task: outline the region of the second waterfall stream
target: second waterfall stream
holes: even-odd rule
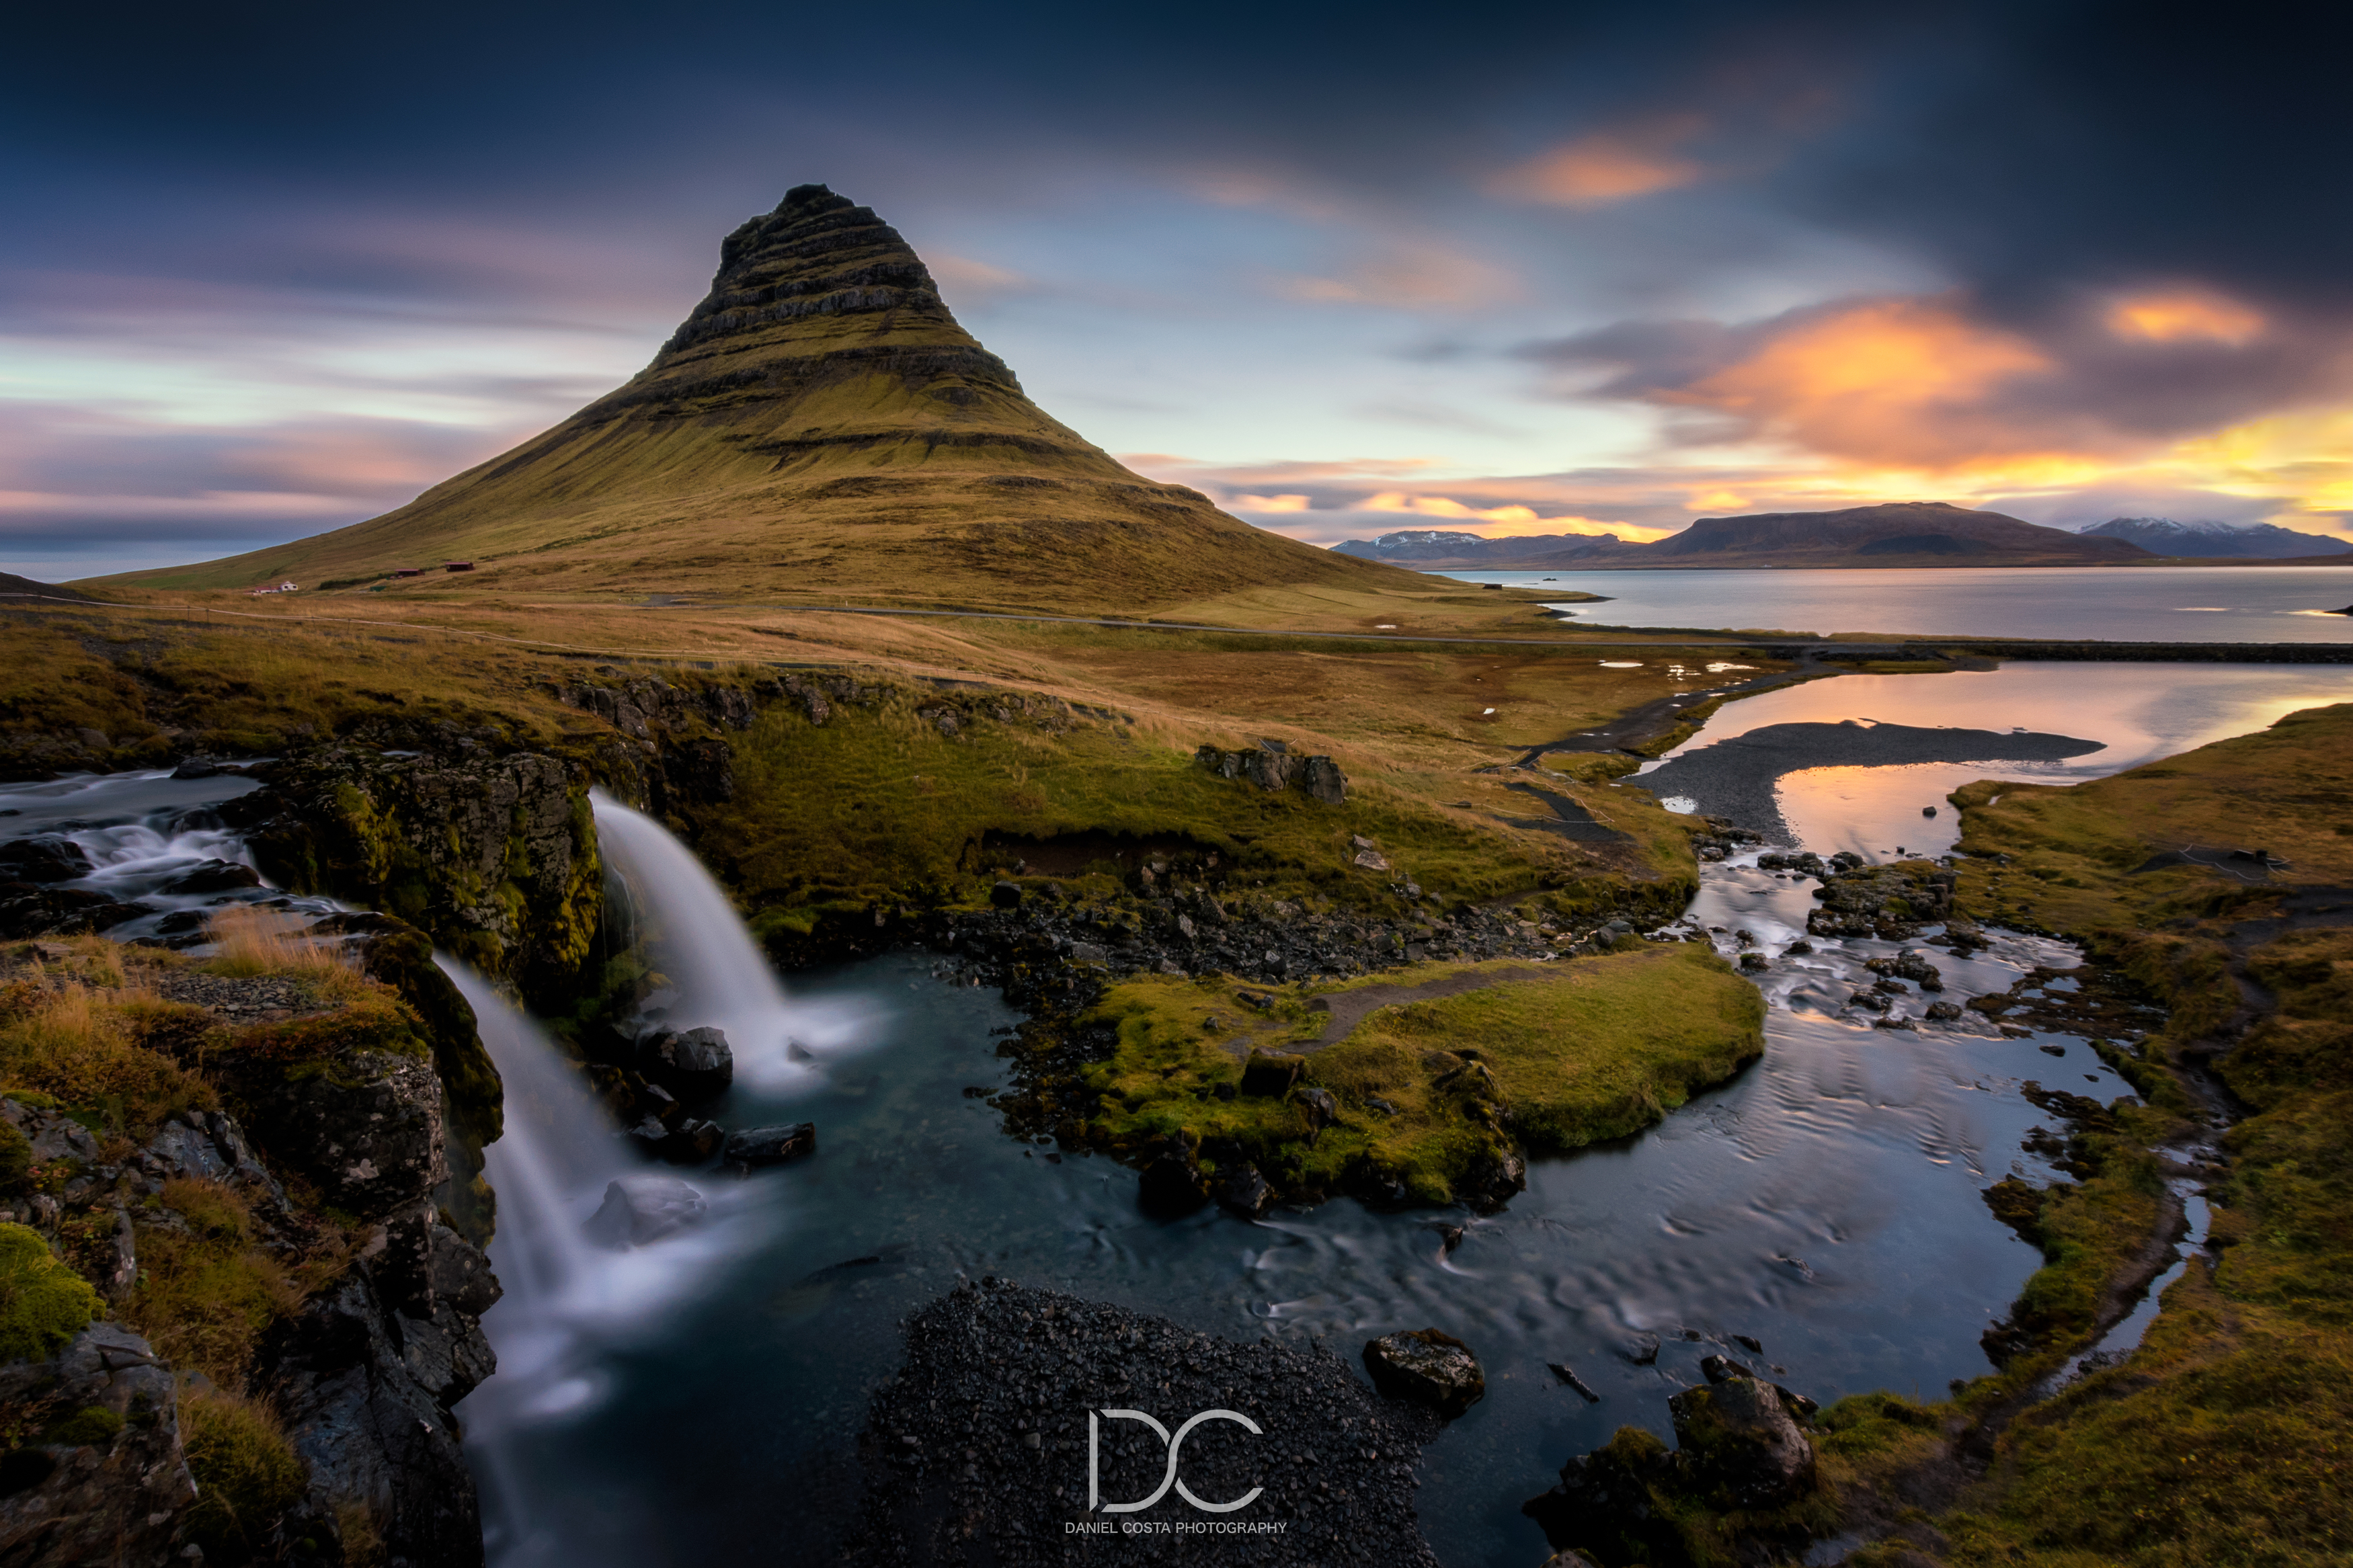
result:
[[[731,1260],[754,1255],[790,1223],[785,1188],[772,1182],[737,1182],[713,1172],[681,1172],[709,1205],[704,1222],[639,1247],[599,1247],[583,1229],[616,1180],[664,1171],[639,1153],[545,1028],[481,976],[446,958],[439,962],[476,1012],[480,1036],[503,1080],[504,1131],[485,1152],[486,1175],[496,1194],[496,1232],[489,1252],[505,1294],[482,1322],[498,1357],[498,1370],[461,1406],[470,1447],[483,1480],[487,1545],[501,1568],[579,1561],[577,1537],[554,1525],[514,1459],[535,1428],[575,1416],[605,1394],[614,1358],[649,1339]],[[597,793],[593,799],[613,917],[626,921],[663,981],[653,1012],[667,1028],[719,1027],[732,1044],[739,1081],[770,1098],[818,1080],[823,1058],[855,1047],[866,1016],[835,1007],[795,1007],[726,896],[689,850],[657,822]],[[707,1113],[725,1117],[724,1099]]]

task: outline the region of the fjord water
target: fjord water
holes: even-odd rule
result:
[[[2246,567],[1670,570],[1443,573],[1456,579],[1604,595],[1609,602],[1564,605],[1576,620],[1603,626],[1768,630],[1831,635],[1842,632],[2128,641],[2353,643],[2353,616],[2330,614],[2353,603],[2353,556],[2345,566]]]
[[[2107,775],[2231,737],[2260,731],[2298,709],[2353,700],[2353,666],[2015,662],[1993,670],[1921,676],[1852,676],[1773,689],[1727,704],[1691,740],[1642,770],[1770,725],[1803,722],[1898,723],[2001,731],[2014,728],[2100,741],[2101,750],[2056,763],[2010,761],[1810,769],[1783,776],[1777,803],[1798,841],[1824,855],[1848,848],[1876,861],[1903,853],[1941,855],[1956,842],[1960,818],[1944,798],[1960,785],[1983,777],[2061,785]],[[1662,664],[1662,690],[1683,689],[1663,674]]]

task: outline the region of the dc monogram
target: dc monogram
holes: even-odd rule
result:
[[[1185,1438],[1198,1426],[1210,1420],[1236,1422],[1255,1436],[1261,1429],[1247,1416],[1229,1409],[1208,1409],[1194,1415],[1172,1434],[1156,1418],[1141,1411],[1106,1409],[1089,1412],[1089,1510],[1108,1513],[1136,1512],[1155,1506],[1173,1488],[1186,1502],[1203,1512],[1226,1513],[1244,1508],[1259,1497],[1263,1489],[1255,1487],[1240,1498],[1229,1501],[1207,1501],[1195,1495],[1177,1476],[1180,1452]],[[1100,1418],[1132,1420],[1147,1425],[1166,1445],[1166,1468],[1158,1488],[1139,1501],[1101,1502],[1099,1474]]]

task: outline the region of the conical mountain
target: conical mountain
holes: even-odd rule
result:
[[[1198,492],[1142,479],[1031,403],[1011,371],[957,324],[923,263],[892,226],[822,185],[803,185],[727,237],[711,291],[640,374],[546,432],[374,520],[284,546],[132,579],[151,586],[232,586],[290,577],[309,588],[470,559],[480,587],[551,591],[695,591],[786,598],[810,595],[1134,611],[1267,584],[1397,584],[1404,574],[1274,536],[1221,512]]]

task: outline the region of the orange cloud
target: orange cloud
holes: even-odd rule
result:
[[[1478,510],[1451,498],[1391,490],[1377,493],[1357,503],[1357,510],[1415,515],[1492,525],[1481,531],[1490,536],[1569,532],[1588,534],[1615,533],[1623,538],[1642,542],[1664,536],[1670,531],[1576,515],[1544,517],[1528,506],[1514,504]]]
[[[1934,301],[1883,300],[1811,320],[1772,338],[1749,357],[1664,397],[1666,401],[1736,416],[1761,434],[1790,440],[1828,457],[1907,468],[1947,466],[1968,460],[2021,458],[2049,450],[2049,440],[1988,427],[1973,407],[2008,382],[2056,368],[2036,347],[2011,334],[1976,325]]]
[[[1409,309],[1450,309],[1492,303],[1514,297],[1519,291],[1518,280],[1509,272],[1476,258],[1436,247],[1402,247],[1334,277],[1286,276],[1273,280],[1276,293],[1309,303],[1362,304]]]
[[[2158,342],[2202,340],[2237,348],[2262,333],[2266,324],[2263,316],[2227,300],[2194,291],[2142,295],[2116,302],[2106,316],[2110,331],[2118,337]]]
[[[1274,513],[1303,512],[1311,508],[1311,498],[1303,494],[1289,493],[1273,495],[1239,494],[1230,498],[1229,505],[1235,509]]]
[[[1582,208],[1603,206],[1695,182],[1706,173],[1703,164],[1674,151],[1704,130],[1704,121],[1694,116],[1679,116],[1631,132],[1588,135],[1500,173],[1489,184],[1493,193],[1514,199]]]

